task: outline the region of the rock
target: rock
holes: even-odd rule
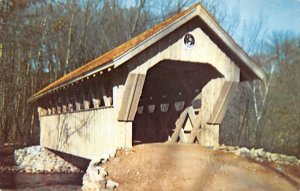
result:
[[[249,154],[251,158],[257,158],[258,157],[256,152],[254,152],[256,151],[251,149]]]
[[[107,174],[103,167],[98,166],[94,166],[92,165],[90,166],[89,166],[84,176],[83,180],[83,184],[85,184],[89,182],[97,182],[104,181]]]
[[[279,164],[284,164],[284,161],[274,161]]]
[[[33,170],[29,167],[27,167],[23,170],[27,173],[31,173],[32,171]]]
[[[118,187],[120,185],[118,183],[111,180],[107,180],[106,183],[105,188],[110,189],[114,189]]]
[[[44,148],[40,146],[31,146],[33,147],[29,147],[22,149],[16,150],[14,153],[15,162],[18,168],[18,169],[22,169],[25,171],[29,169],[30,168],[34,170],[34,172],[65,172],[70,171],[71,168],[73,173],[74,172],[81,170],[76,167],[65,161],[61,158],[53,153]]]
[[[263,159],[261,158],[255,158],[255,161],[262,162],[263,162]]]
[[[82,188],[83,191],[92,190],[100,190],[102,191],[106,189],[104,188],[112,189],[116,188],[119,184],[111,180],[105,180],[106,175],[107,177],[107,173],[105,170],[101,165],[102,164],[110,157],[114,157],[116,154],[116,149],[113,149],[109,150],[103,154],[98,158],[94,158],[90,163],[87,170],[83,177]]]
[[[267,160],[268,162],[272,162],[272,159],[268,157]]]
[[[240,153],[240,155],[244,155],[245,156],[249,155],[250,150],[248,148],[244,147],[240,148],[238,150]]]
[[[82,186],[82,191],[103,191],[101,190],[105,188],[105,181],[101,181],[103,182],[91,182],[87,183]]]
[[[100,166],[100,165],[105,163],[107,160],[107,159],[100,157],[101,158],[96,158],[92,159],[90,163],[89,162],[89,166]]]
[[[271,153],[271,155],[270,156],[272,161],[277,161],[279,159],[279,155],[275,153]]]
[[[287,156],[285,159],[285,161],[292,163],[298,162],[297,161],[297,157],[293,156]]]
[[[220,147],[220,150],[222,150],[226,149],[226,147],[223,143]]]
[[[260,157],[262,157],[264,154],[265,153],[263,148],[262,148],[255,150],[256,155]]]
[[[38,161],[37,161],[35,165],[35,167],[39,170],[44,170],[45,168],[44,162]]]
[[[288,155],[282,154],[278,154],[280,158],[281,158],[285,159],[287,156]]]
[[[268,162],[271,155],[271,153],[269,152],[264,152],[262,156],[260,157],[264,159],[264,160],[268,160]]]

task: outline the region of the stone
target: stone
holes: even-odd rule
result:
[[[259,158],[255,158],[255,161],[262,162],[263,162],[263,159]]]
[[[24,171],[27,173],[31,173],[32,171],[33,170],[29,167],[25,167]]]
[[[279,157],[283,159],[284,159],[288,156],[284,154],[283,154],[279,154]]]
[[[111,180],[107,180],[106,183],[105,188],[110,189],[114,189],[118,187],[120,185],[116,182]]]
[[[271,158],[267,158],[268,163],[269,162],[272,162],[272,159]]]
[[[223,143],[220,147],[220,150],[222,150],[226,149],[226,147]]]
[[[284,162],[282,161],[274,161],[278,164],[284,164]]]
[[[256,155],[260,157],[262,157],[264,154],[265,153],[263,148],[262,148],[255,150]]]
[[[94,167],[88,168],[86,173],[88,174],[90,181],[99,181],[104,180],[104,179],[107,174],[105,170],[104,169],[104,168],[97,166],[98,167]]]
[[[285,159],[285,161],[287,161],[291,163],[293,163],[297,162],[297,157],[295,156],[287,156]]]
[[[272,161],[277,161],[279,159],[279,155],[275,153],[271,153],[271,157],[270,155]]]
[[[38,161],[37,161],[35,165],[36,168],[40,170],[46,169],[45,168],[44,162]]]
[[[103,191],[101,190],[105,188],[105,181],[101,181],[103,182],[89,182],[83,185],[82,187],[82,191]]]
[[[248,148],[244,147],[240,148],[238,150],[240,153],[240,155],[245,155],[243,156],[249,155],[250,150]]]
[[[40,146],[31,146],[33,147],[29,147],[22,149],[16,150],[14,154],[15,162],[19,170],[20,169],[24,169],[24,172],[26,167],[28,172],[29,167],[30,168],[34,170],[36,172],[61,172],[64,168],[67,172],[71,167],[73,172],[79,171],[80,170],[76,167],[65,161],[61,158],[53,153],[44,148]]]
[[[105,163],[107,159],[100,157],[98,158],[93,158],[89,164],[89,168],[91,166],[100,166],[100,165]]]
[[[251,158],[257,158],[258,157],[256,152],[254,151],[256,150],[250,150],[250,153],[249,154]]]
[[[271,155],[270,152],[266,152],[266,150],[261,157],[262,158],[265,160],[268,160],[269,159]]]

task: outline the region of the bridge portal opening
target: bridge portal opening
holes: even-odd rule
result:
[[[181,116],[184,111],[187,107],[193,107],[196,116],[198,114],[201,108],[201,90],[210,80],[224,76],[212,66],[210,64],[185,62],[178,61],[164,60],[148,70],[140,99],[138,105],[138,109],[133,122],[133,145],[145,143],[165,142],[171,139],[176,127],[175,123]],[[184,136],[189,136],[193,127],[187,124],[189,119],[187,118],[183,121],[182,125]]]

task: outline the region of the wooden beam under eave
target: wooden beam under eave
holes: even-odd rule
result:
[[[90,102],[88,98],[88,95],[84,94],[86,93],[86,89],[85,91],[83,86],[80,90],[81,93],[80,93],[82,97],[82,100],[84,109],[89,109],[90,107]]]
[[[95,95],[97,95],[96,90],[97,92],[97,88],[96,84],[97,80],[92,83],[91,84],[90,89],[90,93],[93,104],[94,109],[95,108],[99,108],[101,103],[101,100]]]
[[[213,112],[207,123],[207,124],[214,125],[220,125],[225,115],[227,109],[231,100],[233,97],[234,93],[238,86],[238,82],[232,81],[225,81],[222,87],[221,91],[214,107]]]

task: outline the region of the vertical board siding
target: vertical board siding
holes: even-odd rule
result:
[[[59,114],[61,115],[44,116],[40,118],[41,134],[41,145],[45,147],[78,156],[90,159],[97,157],[109,149],[122,147],[122,145],[116,141],[119,139],[118,134],[122,135],[116,131],[122,128],[115,118],[114,108],[107,108],[103,109],[86,111],[75,113]]]

